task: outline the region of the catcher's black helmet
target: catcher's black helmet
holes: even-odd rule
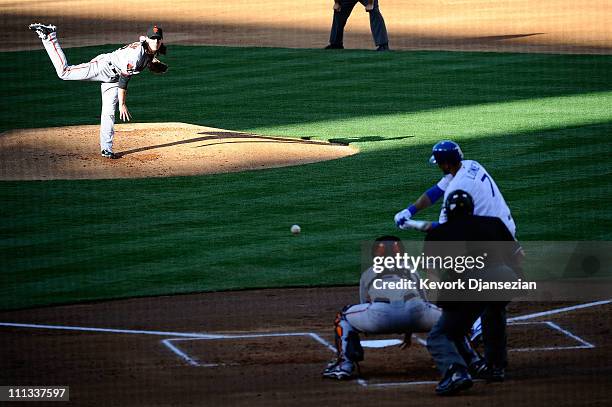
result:
[[[474,210],[474,205],[473,200],[470,194],[465,191],[461,190],[455,190],[449,194],[445,202],[444,206],[447,217],[451,219],[462,216],[472,215]]]
[[[371,254],[372,258],[377,257],[393,257],[397,254],[403,254],[405,250],[403,245],[400,239],[396,236],[386,235],[377,238],[374,243],[371,250]]]

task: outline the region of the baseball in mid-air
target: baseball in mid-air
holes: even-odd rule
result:
[[[301,227],[299,225],[295,224],[293,225],[292,225],[290,230],[293,235],[297,235],[300,234],[301,230]]]

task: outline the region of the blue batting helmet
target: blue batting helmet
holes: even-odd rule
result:
[[[450,140],[442,140],[435,144],[432,150],[432,155],[429,160],[430,164],[435,164],[444,162],[457,163],[463,160],[463,154],[458,144]]]

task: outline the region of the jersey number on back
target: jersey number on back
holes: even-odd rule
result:
[[[488,180],[490,184],[492,195],[492,197],[495,197],[495,194],[493,185],[491,180],[488,175],[488,174],[485,173],[482,177],[481,180],[481,182],[485,182],[483,181]]]

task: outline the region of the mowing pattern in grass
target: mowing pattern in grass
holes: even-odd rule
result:
[[[440,178],[440,171],[426,164],[432,143],[445,136],[458,140],[467,156],[483,163],[497,180],[516,218],[522,240],[611,240],[612,218],[608,203],[612,201],[612,57],[522,54],[425,52],[373,52],[170,46],[170,73],[159,78],[145,73],[131,82],[127,104],[137,121],[177,121],[273,135],[308,136],[321,139],[338,138],[350,141],[363,150],[359,155],[335,161],[288,168],[210,176],[145,180],[0,182],[2,221],[0,228],[0,309],[104,298],[255,287],[342,284],[358,282],[360,241],[393,232],[406,239],[421,239],[418,233],[395,231],[392,215]],[[98,123],[99,85],[90,83],[68,83],[57,80],[45,52],[2,53],[6,73],[0,105],[1,129]],[[113,47],[67,49],[68,59],[77,64]],[[288,231],[291,224],[300,223],[303,233],[295,238]],[[438,206],[418,216],[431,219],[437,217]]]

